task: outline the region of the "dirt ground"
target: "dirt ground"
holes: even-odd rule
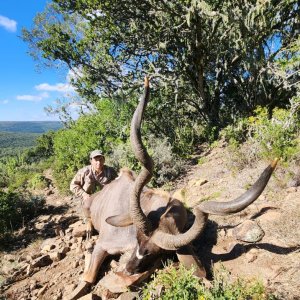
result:
[[[279,164],[267,187],[258,200],[241,213],[229,216],[210,216],[209,221],[204,233],[194,244],[198,256],[204,262],[210,278],[212,269],[222,265],[229,271],[232,277],[255,278],[261,279],[267,287],[271,291],[281,299],[300,299],[300,187],[294,186],[289,186],[285,169]],[[38,218],[32,223],[25,226],[19,233],[8,251],[0,253],[1,262],[0,269],[1,299],[61,299],[75,288],[84,270],[85,248],[85,240],[81,237],[67,239],[67,235],[62,236],[62,232],[67,232],[71,225],[79,220],[78,208],[72,197],[62,197],[54,187],[44,191],[48,208],[43,215]],[[231,156],[224,147],[217,147],[198,157],[199,163],[189,167],[187,174],[177,181],[173,193],[190,207],[204,200],[228,201],[237,197],[245,191],[259,176],[269,162],[261,161],[240,170],[232,167]],[[234,231],[237,226],[247,220],[253,220],[263,229],[264,235],[260,241],[253,243],[243,242],[235,238]],[[40,263],[34,268],[28,267],[28,262],[36,261],[35,257],[40,256],[41,248],[45,250],[45,242],[50,240],[54,243],[63,243],[67,249],[62,257],[57,257],[50,263]],[[118,256],[112,262],[108,262],[100,273],[99,278],[112,266],[118,262]],[[47,177],[51,180],[51,173],[46,173]],[[98,289],[97,284],[93,288],[94,292]]]

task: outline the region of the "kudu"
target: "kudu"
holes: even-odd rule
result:
[[[145,77],[144,93],[132,118],[130,138],[133,150],[136,157],[142,165],[142,169],[136,179],[130,170],[122,170],[119,177],[93,196],[93,201],[90,209],[92,222],[95,228],[99,233],[99,237],[92,253],[91,259],[83,278],[86,283],[93,283],[96,279],[97,273],[104,259],[109,255],[121,254],[129,250],[133,253],[125,268],[125,273],[134,273],[143,271],[164,251],[176,251],[179,260],[189,267],[194,264],[198,276],[205,277],[206,273],[200,262],[194,254],[190,244],[200,235],[204,228],[209,214],[226,215],[240,212],[257,199],[266,186],[278,160],[276,159],[265,169],[253,186],[242,195],[233,201],[226,202],[206,201],[193,208],[194,222],[188,230],[184,231],[187,224],[187,210],[179,200],[173,198],[166,192],[149,189],[145,187],[152,177],[153,169],[153,162],[142,142],[140,130],[144,112],[150,93],[149,81]]]

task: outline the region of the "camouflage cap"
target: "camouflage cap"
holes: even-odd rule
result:
[[[103,156],[104,158],[104,155],[102,151],[100,150],[95,150],[90,153],[90,157],[91,159],[98,156]]]

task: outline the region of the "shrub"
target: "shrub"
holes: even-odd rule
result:
[[[145,142],[147,149],[149,153],[153,159],[155,168],[154,171],[154,175],[150,185],[157,186],[161,186],[178,177],[184,168],[183,161],[172,152],[172,147],[169,142],[167,138],[157,138],[153,135],[149,135]],[[139,164],[137,160],[134,156],[128,140],[127,143],[121,143],[115,147],[112,151],[112,153],[107,156],[107,163],[119,170],[122,167],[127,167],[134,170],[138,170]]]
[[[7,192],[0,191],[0,236],[1,236],[10,231],[13,231],[21,226],[27,221],[33,218],[43,206],[45,202],[44,198],[37,197],[33,197],[29,195],[22,195],[18,193],[11,192],[5,193]]]
[[[197,278],[193,274],[194,269],[187,270],[184,266],[180,264],[177,270],[177,268],[171,265],[170,265],[159,271],[152,276],[152,281],[148,284],[146,284],[142,292],[142,299],[149,299],[176,300],[193,300],[199,299],[198,295],[202,292],[204,288]],[[158,292],[158,287],[161,288],[161,293]]]
[[[271,118],[268,117],[268,113],[266,108],[257,107],[256,116],[249,118],[250,139],[256,142],[258,142],[261,148],[261,155],[264,157],[281,157],[285,161],[291,159],[299,150],[299,141],[298,139],[300,127],[300,123],[296,113],[292,114],[291,108],[290,110],[275,108]]]
[[[47,187],[48,185],[48,183],[46,179],[42,174],[38,173],[34,173],[31,177],[28,182],[28,186],[33,189],[43,189]]]
[[[169,264],[169,265],[152,276],[152,281],[144,286],[142,293],[142,299],[156,299],[167,300],[171,299],[190,300],[239,300],[246,300],[250,299],[255,300],[276,300],[275,296],[268,293],[261,282],[256,280],[248,281],[241,279],[231,282],[230,273],[223,268],[222,268],[214,273],[214,279],[210,288],[206,288],[204,284],[198,278],[193,275],[194,269],[187,269],[181,264],[177,267]]]
[[[255,156],[258,158],[280,157],[284,161],[289,161],[295,159],[299,156],[300,148],[299,138],[300,126],[299,112],[300,102],[300,98],[293,98],[290,102],[291,104],[289,109],[276,108],[272,111],[272,115],[270,118],[267,108],[258,107],[255,111],[255,115],[251,116],[248,118],[239,119],[236,124],[228,126],[223,130],[221,134],[229,144],[231,150],[241,154],[236,156],[243,160],[251,160]],[[249,145],[246,147],[242,147],[244,142]],[[246,149],[248,153],[244,153]]]

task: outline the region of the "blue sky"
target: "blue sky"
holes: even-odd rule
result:
[[[43,110],[47,105],[51,105],[55,106],[55,100],[65,96],[70,88],[66,81],[67,76],[66,71],[60,71],[53,69],[48,69],[44,68],[37,73],[36,62],[28,55],[28,45],[20,39],[22,27],[31,28],[33,23],[33,19],[37,12],[43,11],[47,1],[45,0],[0,0],[0,39],[1,43],[0,50],[0,121],[31,121],[58,120],[58,116],[49,115]]]

